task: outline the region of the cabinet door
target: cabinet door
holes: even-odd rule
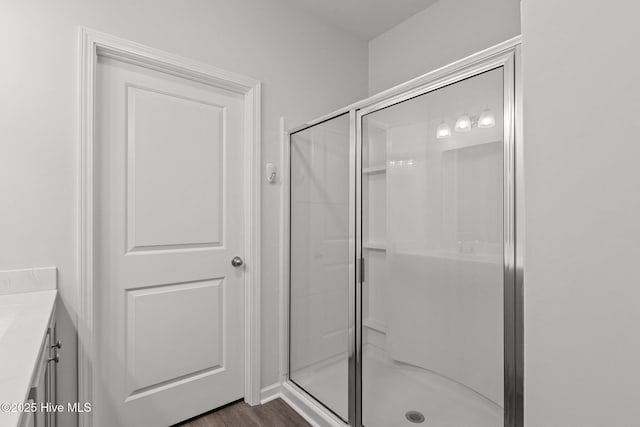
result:
[[[22,416],[20,424],[20,427],[35,427],[35,422],[34,413],[32,412],[24,412]],[[33,399],[29,399],[26,404],[30,404],[34,403]]]
[[[56,412],[52,410],[53,406],[57,404],[55,389],[56,391],[56,370],[58,350],[54,345],[55,339],[55,325],[51,325],[42,345],[40,360],[37,369],[35,384],[34,383],[31,396],[38,409],[33,415],[32,425],[36,427],[55,427],[56,423]]]
[[[39,374],[35,389],[34,399],[38,409],[34,414],[35,427],[47,427],[47,412],[42,410],[47,401],[46,398],[47,393],[46,392],[47,382],[46,378],[47,374],[48,358],[48,347],[45,347],[43,354],[46,356],[41,359],[41,364],[39,367]],[[48,346],[48,341],[45,339],[45,346]]]
[[[47,342],[47,346],[49,357],[46,366],[45,376],[46,380],[46,393],[45,400],[53,406],[57,405],[57,366],[59,355],[58,347],[56,346],[57,340],[56,328],[54,323],[50,329]],[[47,421],[46,426],[49,427],[55,427],[57,424],[57,411],[51,411],[46,414]]]

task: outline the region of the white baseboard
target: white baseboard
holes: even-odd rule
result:
[[[260,404],[264,404],[277,398],[281,397],[281,383],[278,382],[266,387],[262,388],[260,394]]]
[[[283,383],[281,387],[281,397],[284,401],[304,418],[308,422],[315,427],[344,427],[347,425],[340,420],[333,414],[321,405],[293,386],[287,383]]]
[[[283,383],[275,383],[269,386],[262,388],[260,395],[260,403],[264,404],[275,399],[280,398],[283,400],[309,423],[314,427],[346,427],[346,424],[339,419],[332,413],[295,387],[285,382]]]

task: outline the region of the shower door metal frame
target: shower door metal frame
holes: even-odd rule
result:
[[[521,72],[520,53],[521,37],[518,36],[326,115],[285,132],[283,136],[283,172],[283,221],[284,232],[283,245],[282,310],[284,315],[281,322],[282,348],[281,361],[282,377],[281,394],[294,397],[326,425],[337,427],[345,426],[344,422],[323,404],[292,382],[289,376],[290,332],[289,324],[290,308],[290,240],[291,236],[290,217],[290,151],[291,135],[347,113],[350,118],[349,163],[353,169],[350,174],[349,228],[354,240],[350,242],[350,251],[353,255],[350,271],[349,308],[349,333],[348,426],[362,427],[362,283],[359,268],[362,252],[362,117],[369,113],[427,93],[496,68],[503,67],[504,87],[504,174],[503,178],[504,248],[504,427],[522,427],[524,423],[524,359],[523,348],[524,326],[523,306],[524,284],[524,196]]]
[[[284,210],[285,241],[283,251],[286,256],[284,273],[283,299],[287,312],[282,327],[287,336],[283,348],[283,360],[284,370],[283,387],[298,394],[301,398],[311,399],[313,403],[317,403],[315,410],[320,412],[326,422],[333,427],[356,426],[354,416],[355,407],[352,403],[352,397],[358,393],[355,372],[357,363],[355,359],[356,351],[355,310],[357,273],[356,268],[356,210],[356,200],[354,196],[356,191],[356,170],[355,166],[356,150],[355,128],[356,110],[348,106],[300,126],[293,128],[286,132],[283,159],[287,165]],[[291,325],[291,270],[290,266],[291,252],[291,193],[292,189],[290,184],[291,170],[291,137],[295,134],[339,117],[345,114],[349,115],[349,227],[349,249],[348,253],[353,255],[349,264],[349,283],[348,343],[348,370],[349,374],[348,383],[348,420],[344,420],[331,409],[297,383],[290,377]]]
[[[357,109],[356,130],[357,169],[356,196],[357,204],[356,211],[357,237],[356,257],[362,259],[362,151],[363,117],[371,113],[409,100],[489,71],[502,68],[503,74],[504,127],[503,172],[503,256],[504,268],[503,272],[504,350],[504,427],[521,427],[523,423],[522,384],[523,363],[522,352],[522,292],[523,268],[521,227],[517,229],[517,224],[521,224],[523,203],[518,203],[520,209],[516,209],[516,188],[520,199],[522,192],[522,155],[521,138],[516,138],[516,109],[520,101],[520,94],[516,82],[518,81],[516,64],[519,60],[519,47],[515,45],[510,48],[449,70],[442,68],[442,74],[431,79],[426,78],[419,86],[378,102]],[[362,394],[357,394],[354,399],[356,410],[356,426],[362,426]],[[359,296],[356,300],[356,330],[362,334],[362,300]],[[362,361],[362,341],[361,337],[356,340],[356,360]],[[362,362],[356,366],[356,382],[362,384]],[[360,276],[357,283],[356,295],[361,295],[363,283]]]

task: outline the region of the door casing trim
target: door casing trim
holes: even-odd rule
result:
[[[79,94],[79,148],[77,186],[78,197],[77,210],[78,220],[77,279],[79,284],[78,337],[78,397],[80,402],[93,402],[93,320],[94,312],[93,299],[94,189],[94,125],[96,66],[98,56],[107,56],[238,93],[244,96],[243,162],[248,180],[243,183],[245,284],[244,316],[245,320],[245,350],[244,389],[245,401],[251,405],[260,404],[260,271],[260,212],[261,82],[257,80],[130,41],[84,27],[79,28],[79,68],[78,72]],[[92,411],[79,414],[80,427],[93,427]]]

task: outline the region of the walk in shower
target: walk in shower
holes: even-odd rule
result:
[[[289,206],[288,381],[298,391],[321,406],[332,423],[371,427],[407,426],[412,425],[493,427],[522,425],[521,289],[520,240],[516,238],[518,168],[520,152],[516,137],[516,82],[517,42],[511,41],[289,132]]]

